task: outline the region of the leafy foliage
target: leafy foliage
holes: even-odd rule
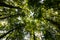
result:
[[[5,38],[6,38],[6,40],[30,40],[28,39],[33,40],[60,40],[59,36],[60,38],[60,30],[59,32],[60,28],[60,1],[58,0],[1,0],[0,3],[0,30],[4,30],[2,31],[6,30],[6,32],[4,33],[0,33],[0,39]],[[25,36],[28,35],[28,38],[26,39]]]

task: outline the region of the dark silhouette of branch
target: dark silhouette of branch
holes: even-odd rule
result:
[[[12,8],[21,9],[20,7],[16,7],[16,6],[9,5],[3,2],[0,2],[0,6]]]
[[[16,24],[15,23],[16,27],[13,28],[6,33],[2,34],[0,37],[0,39],[4,37],[8,34],[12,32],[17,29],[18,29],[22,28],[21,29],[26,25],[21,24],[23,25],[18,26],[20,24]]]
[[[46,0],[45,2],[44,0],[44,4],[48,10],[48,8],[55,8],[53,9],[57,10],[55,9],[60,10],[60,5],[59,7],[60,1],[54,0],[55,1],[50,0]]]
[[[57,26],[58,26],[59,30],[60,28],[60,24],[59,23],[52,20],[53,19],[47,19],[46,17],[45,21],[46,20]]]
[[[4,34],[0,36],[0,40],[2,38],[14,30],[18,28],[17,27],[15,28],[14,28],[10,30],[6,33],[4,33]]]
[[[50,35],[50,37],[51,39],[56,40],[56,38],[55,34],[54,34],[49,30],[44,30],[46,31],[45,38],[47,38],[48,39]]]
[[[4,17],[0,17],[0,20],[12,17],[16,17],[21,15],[17,13],[18,14],[10,15],[6,16],[6,14]]]
[[[33,34],[33,39],[36,40],[35,38],[35,34]]]

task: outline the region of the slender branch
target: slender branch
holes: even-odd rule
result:
[[[48,19],[46,18],[45,20],[49,21],[53,24],[57,26],[58,26],[59,30],[60,28],[60,24],[59,23],[52,20],[53,19]]]
[[[17,26],[18,25],[20,24],[15,24],[17,27],[15,27],[10,30],[6,33],[2,34],[0,37],[0,39],[4,37],[8,34],[12,32],[17,29],[24,28],[22,27],[26,25],[23,25]]]
[[[14,30],[18,28],[17,27],[15,28],[14,28],[10,30],[6,33],[4,33],[4,34],[0,36],[0,40],[2,38]]]
[[[49,39],[49,35],[51,39],[56,40],[56,39],[55,36],[56,38],[55,33],[54,35],[51,31],[50,33],[50,30],[44,30],[46,31],[45,38]]]
[[[0,6],[12,8],[21,9],[20,7],[16,7],[16,6],[9,5],[3,2],[0,2]]]
[[[37,40],[35,38],[35,34],[33,34],[33,40]]]
[[[3,16],[5,17],[0,17],[1,20],[4,19],[11,17],[21,16],[19,15],[21,14],[16,13],[18,14],[12,15],[5,16],[7,15]]]

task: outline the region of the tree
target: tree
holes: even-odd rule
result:
[[[59,32],[60,28],[60,13],[59,15],[60,11],[60,1],[58,0],[1,0],[0,3],[0,23],[1,21],[0,26],[0,30],[4,30],[2,31],[6,30],[6,32],[4,33],[0,33],[0,39],[5,38],[6,38],[6,40],[60,40],[59,36],[60,38],[60,30]],[[27,36],[27,39],[26,38]]]

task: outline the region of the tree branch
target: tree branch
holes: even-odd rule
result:
[[[0,2],[0,6],[12,8],[21,9],[20,7],[16,7],[11,5],[9,5],[3,2]]]
[[[18,28],[17,27],[15,28],[14,28],[10,30],[6,33],[4,33],[4,34],[0,36],[0,40],[2,38],[14,30]]]
[[[0,20],[5,19],[10,17],[14,17],[19,16],[21,15],[17,13],[18,14],[12,15],[5,16],[7,15],[3,16],[5,17],[0,17]]]
[[[59,30],[60,28],[60,24],[59,23],[52,20],[53,19],[48,19],[46,18],[45,20],[49,21],[53,24],[57,26],[58,26]]]
[[[20,24],[15,24],[16,26],[18,27],[15,27],[10,30],[6,33],[2,34],[0,37],[0,39],[4,37],[8,34],[12,32],[17,29],[18,29],[22,28],[21,29],[26,25],[23,25],[17,26],[18,25]]]

